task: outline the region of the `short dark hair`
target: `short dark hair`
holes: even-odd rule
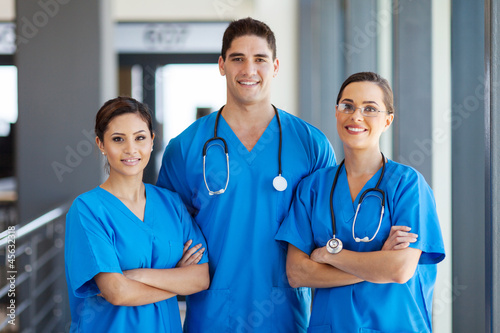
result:
[[[393,93],[391,88],[387,80],[376,73],[372,72],[361,72],[350,75],[344,82],[341,87],[335,104],[339,104],[342,94],[346,86],[352,83],[357,82],[371,82],[376,84],[382,89],[384,97],[383,100],[388,112],[391,114],[394,113],[394,102]]]
[[[152,136],[153,134],[152,117],[147,106],[130,97],[125,97],[119,96],[119,97],[109,100],[100,108],[96,115],[95,130],[96,135],[103,143],[103,138],[104,134],[107,129],[109,124],[112,119],[120,115],[128,113],[134,113],[139,115],[146,123]]]
[[[272,52],[273,60],[276,59],[276,41],[275,36],[273,32],[269,27],[269,26],[262,22],[249,17],[243,19],[232,21],[227,28],[224,33],[223,37],[221,55],[224,60],[226,60],[226,53],[234,39],[244,36],[249,35],[254,35],[266,39],[268,46]]]

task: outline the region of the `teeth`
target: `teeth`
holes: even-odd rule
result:
[[[256,82],[240,82],[240,84],[247,85],[254,85],[258,83]]]
[[[365,130],[362,128],[356,128],[348,127],[348,130],[355,132],[362,132]]]
[[[123,161],[128,162],[134,162],[139,160],[137,159],[126,159]]]

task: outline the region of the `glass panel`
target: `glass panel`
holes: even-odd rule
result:
[[[10,131],[10,124],[16,122],[18,114],[17,91],[17,68],[14,66],[0,66],[0,99],[2,102],[2,106],[0,114],[0,137],[5,137],[9,135]]]
[[[217,64],[172,64],[159,68],[157,74],[157,103],[156,108],[159,119],[163,124],[164,135],[163,139],[165,145],[168,144],[169,140],[179,134],[200,116],[217,110],[226,103],[226,85],[225,78],[220,75]]]

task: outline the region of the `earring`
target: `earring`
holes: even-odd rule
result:
[[[105,155],[105,152],[103,151],[101,151],[102,155]]]
[[[153,146],[151,149],[151,152],[153,152]]]

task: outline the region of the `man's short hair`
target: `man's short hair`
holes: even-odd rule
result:
[[[232,41],[237,38],[248,35],[254,35],[266,39],[268,46],[272,52],[273,60],[276,59],[276,41],[275,36],[269,26],[262,22],[249,17],[243,19],[232,21],[227,28],[223,36],[223,40],[221,54],[222,58],[226,61],[226,52],[231,46]]]

